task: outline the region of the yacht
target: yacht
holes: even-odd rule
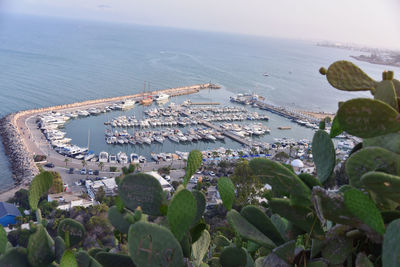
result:
[[[95,154],[93,152],[89,152],[84,158],[85,161],[89,161],[95,157]]]
[[[119,163],[124,164],[128,163],[128,158],[125,152],[120,152],[117,154],[117,158],[119,162]]]
[[[101,153],[100,151],[99,158],[99,162],[104,162],[102,163],[108,162],[108,153],[104,151],[102,151]]]
[[[130,162],[136,164],[140,163],[139,162],[139,158],[137,154],[133,153],[131,153],[130,156]]]
[[[169,139],[174,142],[179,143],[179,139],[174,135],[172,134],[168,136]]]
[[[145,106],[150,105],[153,103],[153,99],[150,97],[146,98],[145,98],[140,101],[141,104]]]
[[[112,163],[117,163],[117,156],[115,154],[111,154],[109,157],[109,162]]]
[[[158,102],[160,102],[165,101],[169,99],[169,95],[161,93],[159,94],[155,96],[154,95],[154,100]]]
[[[160,143],[162,143],[166,140],[165,139],[164,137],[160,135],[161,136],[154,136],[154,140]]]
[[[145,163],[146,162],[146,158],[143,156],[139,156],[139,163]]]
[[[135,104],[135,100],[129,99],[123,101],[122,102],[119,106],[119,107],[121,110],[125,110],[133,108]]]

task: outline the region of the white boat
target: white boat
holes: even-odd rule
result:
[[[154,136],[154,140],[160,143],[163,143],[165,140],[166,139],[162,136]]]
[[[145,163],[147,161],[145,157],[143,156],[139,156],[139,162],[141,163]]]
[[[117,155],[117,156],[119,163],[123,164],[127,164],[128,162],[128,158],[125,152],[119,152]]]
[[[109,162],[112,163],[117,163],[117,156],[115,154],[111,154],[109,157]]]
[[[93,157],[94,159],[95,154],[93,153],[89,153],[84,157],[85,161],[90,161]]]
[[[130,162],[136,164],[140,163],[139,162],[139,158],[137,154],[133,153],[131,153],[130,156]]]
[[[84,155],[80,154],[76,156],[75,155],[75,159],[80,160],[84,159]]]
[[[100,151],[99,158],[99,162],[103,162],[104,163],[108,162],[108,158],[109,156],[107,152],[103,151],[101,153]]]
[[[118,107],[122,110],[125,110],[133,108],[135,104],[135,100],[128,99],[123,101],[122,102]]]
[[[169,139],[174,142],[179,143],[179,139],[174,135],[172,134],[168,136]]]
[[[178,132],[176,135],[176,136],[179,140],[184,142],[188,141],[187,137],[183,135],[183,133],[182,132]]]
[[[154,100],[158,102],[160,102],[165,101],[169,99],[169,95],[161,93],[159,94],[155,96],[154,95]]]

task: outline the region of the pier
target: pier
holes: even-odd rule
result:
[[[199,120],[199,122],[208,127],[224,133],[222,134],[232,139],[233,140],[238,142],[242,144],[250,147],[252,144],[251,142],[239,136],[234,134],[229,131],[224,130],[220,128],[220,127],[209,122],[204,120]]]
[[[220,103],[218,102],[200,102],[194,103],[190,102],[192,103],[188,103],[188,105],[220,105]]]

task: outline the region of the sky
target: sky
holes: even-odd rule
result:
[[[400,0],[234,0],[0,0],[0,14],[9,13],[51,16],[57,17],[130,23],[146,25],[162,26],[255,35],[284,38],[320,41],[324,40],[358,44],[374,47],[380,47],[400,49]]]

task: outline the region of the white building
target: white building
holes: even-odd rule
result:
[[[164,191],[166,191],[171,192],[173,189],[172,185],[161,176],[161,175],[154,171],[150,171],[152,172],[145,172],[145,173],[150,175],[156,178],[160,183]]]
[[[58,205],[57,209],[63,210],[67,210],[67,211],[74,207],[78,206],[83,207],[88,207],[94,205],[94,201],[92,200],[87,200],[78,196],[74,195],[71,193],[61,192],[63,193],[53,194],[49,194],[48,197],[48,201],[50,202],[55,200],[58,201]]]

